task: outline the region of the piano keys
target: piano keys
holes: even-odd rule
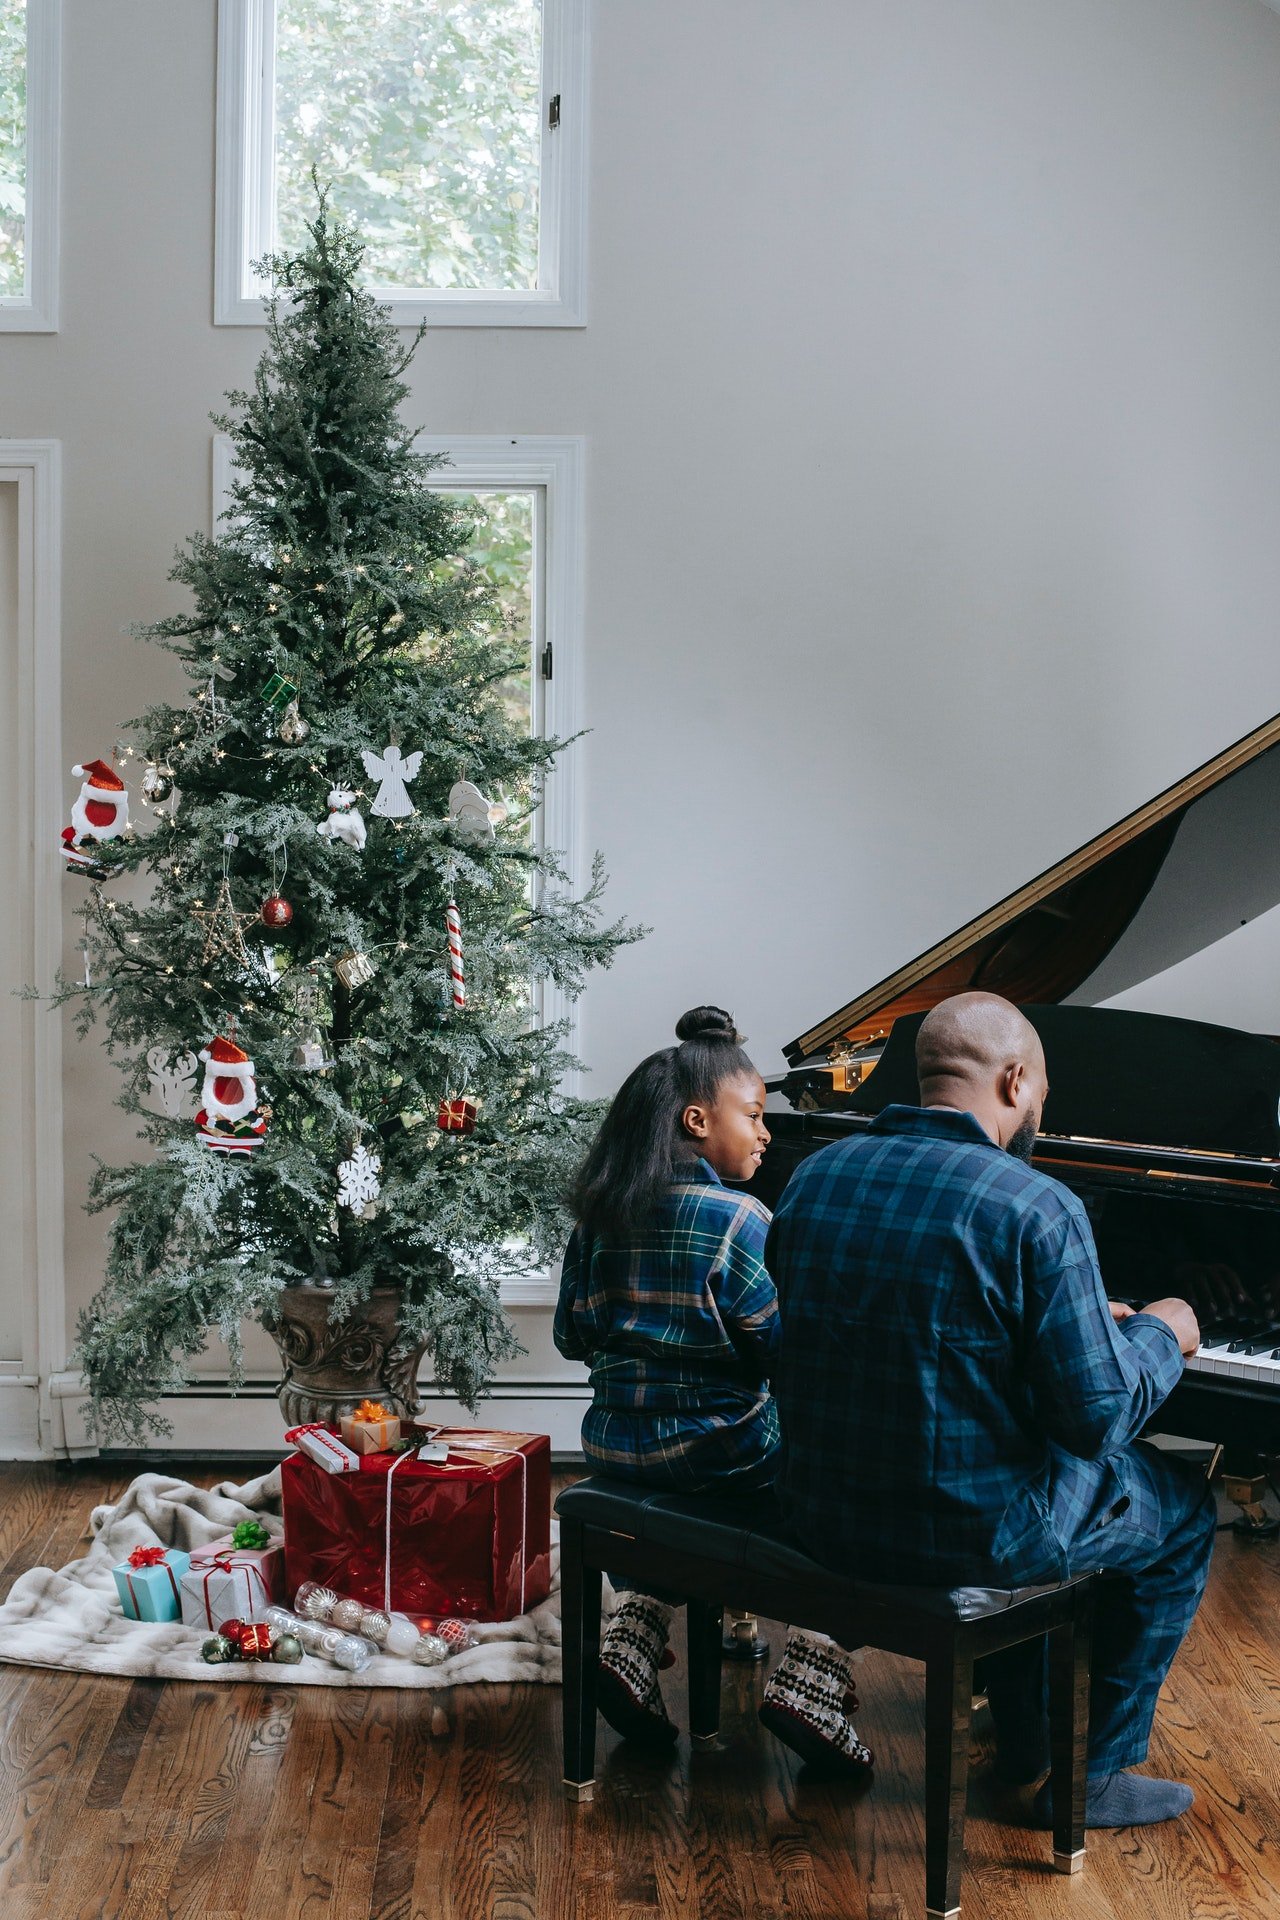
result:
[[[913,1039],[925,1012],[952,993],[980,987],[1019,1003],[1044,1042],[1051,1086],[1033,1163],[1079,1193],[1089,1211],[1108,1293],[1134,1303],[1179,1293],[1196,1307],[1205,1338],[1155,1423],[1164,1432],[1225,1444],[1237,1473],[1280,1448],[1280,1039],[1280,950],[1275,973],[1275,1012],[1264,1034],[1134,1007],[1145,983],[1280,903],[1280,714],[1021,889],[806,1031],[786,1049],[791,1071],[771,1084],[767,1118],[774,1139],[751,1189],[772,1206],[801,1157],[862,1128],[888,1103],[917,1101]],[[1124,993],[1125,1008],[1096,1004]]]

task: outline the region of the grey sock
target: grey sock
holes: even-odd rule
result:
[[[1115,1828],[1153,1824],[1176,1818],[1190,1808],[1194,1797],[1191,1789],[1181,1783],[1125,1772],[1090,1777],[1087,1784],[1085,1825],[1090,1828]],[[1032,1801],[1032,1823],[1045,1831],[1053,1826],[1050,1783],[1047,1779]]]

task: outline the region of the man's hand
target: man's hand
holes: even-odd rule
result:
[[[1200,1343],[1200,1328],[1194,1311],[1186,1301],[1172,1297],[1146,1304],[1141,1311],[1162,1320],[1174,1333],[1184,1357],[1195,1353]]]
[[[1108,1301],[1111,1316],[1117,1323],[1134,1314],[1135,1309],[1126,1303],[1115,1301]]]

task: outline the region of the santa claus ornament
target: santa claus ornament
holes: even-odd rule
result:
[[[114,768],[100,759],[72,767],[72,775],[82,781],[80,793],[71,810],[71,824],[61,832],[63,857],[68,868],[83,872],[94,878],[103,878],[109,870],[87,850],[92,846],[118,838],[129,830],[128,793]]]
[[[194,1116],[199,1141],[214,1151],[234,1153],[248,1152],[262,1144],[270,1111],[259,1105],[252,1061],[234,1039],[218,1036],[198,1057],[206,1065],[199,1112]]]

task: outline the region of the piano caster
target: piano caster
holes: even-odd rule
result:
[[[730,1611],[728,1615],[728,1624],[721,1643],[723,1660],[747,1663],[761,1662],[769,1657],[769,1643],[760,1635],[758,1620],[754,1613]]]
[[[1265,1475],[1248,1477],[1224,1473],[1222,1477],[1223,1486],[1228,1496],[1240,1509],[1230,1529],[1239,1536],[1256,1541],[1272,1539],[1280,1535],[1280,1518],[1274,1518],[1267,1513],[1262,1501],[1268,1483]]]

